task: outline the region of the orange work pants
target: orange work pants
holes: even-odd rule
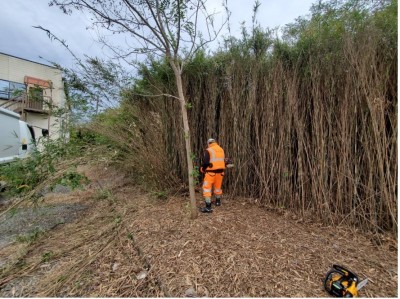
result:
[[[224,173],[218,173],[206,172],[205,175],[202,188],[203,190],[203,197],[211,197],[212,195],[212,187],[214,187],[214,194],[217,195],[222,195],[222,189],[221,189]]]

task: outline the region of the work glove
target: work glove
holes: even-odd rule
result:
[[[225,166],[228,168],[230,168],[234,167],[234,163],[233,162],[230,158],[225,158],[224,163],[225,161]]]

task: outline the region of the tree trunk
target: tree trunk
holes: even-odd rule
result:
[[[192,151],[191,148],[191,142],[187,111],[185,98],[183,92],[182,80],[181,73],[173,61],[170,61],[170,64],[173,70],[175,75],[181,109],[182,118],[184,130],[184,134],[186,153],[188,169],[189,188],[190,202],[190,211],[191,219],[195,219],[198,215],[196,206],[196,202],[194,185],[193,170],[193,166],[191,156]]]

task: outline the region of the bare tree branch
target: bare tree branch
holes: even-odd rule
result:
[[[178,97],[161,92],[155,95],[139,94],[148,97],[156,97],[165,96],[178,99],[180,104],[183,130],[185,137],[186,159],[188,170],[190,200],[191,206],[191,215],[194,219],[197,214],[196,202],[194,190],[193,165],[191,158],[191,146],[190,133],[187,109],[187,103],[183,89],[182,74],[185,62],[208,43],[213,42],[225,23],[221,27],[217,32],[214,28],[213,14],[208,14],[204,0],[172,0],[168,1],[150,0],[123,0],[117,1],[95,0],[60,0],[54,0],[50,3],[58,6],[66,13],[71,13],[70,8],[89,11],[94,17],[93,25],[99,26],[111,32],[122,34],[126,33],[135,39],[139,47],[132,46],[122,49],[115,45],[108,44],[104,39],[103,44],[108,46],[119,58],[125,60],[132,55],[145,54],[149,56],[158,53],[165,56],[174,74]],[[207,34],[207,38],[203,39],[202,35],[198,32],[199,16],[204,17]],[[194,7],[194,15],[188,12]]]

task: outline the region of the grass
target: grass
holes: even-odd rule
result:
[[[38,227],[36,228],[27,234],[25,235],[21,235],[17,236],[17,242],[24,243],[32,244],[39,239],[39,237],[43,235],[44,233],[44,231]]]

